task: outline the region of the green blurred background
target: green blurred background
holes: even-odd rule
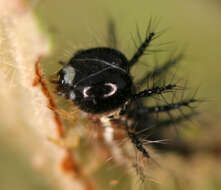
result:
[[[157,183],[150,182],[144,189],[221,189],[221,142],[220,138],[221,130],[219,125],[221,121],[221,91],[219,82],[221,81],[221,2],[217,0],[182,0],[84,0],[80,1],[72,0],[46,0],[31,2],[39,22],[43,30],[47,32],[52,42],[53,51],[50,57],[44,60],[47,64],[44,69],[49,74],[56,71],[58,67],[57,60],[67,60],[77,49],[98,46],[106,45],[107,33],[107,24],[110,18],[115,21],[117,34],[119,45],[119,49],[125,52],[129,56],[133,53],[135,48],[131,36],[132,33],[136,40],[136,26],[138,26],[140,31],[145,31],[149,18],[160,18],[158,29],[168,29],[158,42],[164,42],[173,41],[172,45],[179,48],[185,47],[186,59],[179,68],[179,72],[187,79],[191,86],[200,86],[198,96],[209,100],[201,105],[200,104],[201,116],[197,118],[200,122],[200,128],[188,129],[187,136],[189,145],[197,152],[189,158],[184,158],[180,155],[172,154],[165,155],[165,159],[162,160],[162,165],[167,165],[172,167],[172,174],[168,176],[157,170],[153,176],[157,176]],[[7,145],[7,141],[3,138],[1,143],[0,162],[0,190],[23,189],[51,189],[43,177],[26,167],[27,160],[26,159],[27,155],[18,151],[15,147]],[[129,189],[129,183],[125,182],[109,188],[112,189]],[[96,175],[102,179],[102,175],[98,171]],[[173,50],[171,47],[165,46],[166,49]],[[14,158],[14,154],[19,155]],[[17,183],[11,183],[12,180]],[[113,176],[117,175],[112,173]]]

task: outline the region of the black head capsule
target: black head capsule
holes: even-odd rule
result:
[[[67,98],[71,99],[80,109],[86,112],[93,113],[103,113],[111,111],[116,109],[123,105],[131,96],[132,92],[132,81],[131,77],[129,73],[128,61],[126,57],[120,52],[114,49],[108,48],[91,48],[93,49],[82,50],[77,52],[70,60],[59,72],[59,80],[58,91]]]
[[[149,142],[164,138],[158,127],[179,123],[187,118],[191,117],[195,112],[179,116],[176,116],[173,120],[172,110],[179,110],[183,107],[190,107],[190,104],[196,101],[195,98],[174,102],[174,94],[172,94],[172,102],[170,103],[164,98],[163,93],[172,93],[176,91],[176,84],[155,85],[155,77],[161,79],[167,71],[181,60],[182,55],[178,55],[172,59],[167,60],[162,66],[157,67],[153,70],[148,72],[139,80],[135,83],[129,73],[131,68],[138,63],[140,59],[145,53],[153,40],[154,40],[159,36],[152,32],[149,32],[129,61],[122,53],[115,49],[101,47],[78,51],[67,63],[63,63],[63,67],[58,73],[59,78],[57,87],[58,93],[71,100],[83,111],[94,114],[111,112],[119,109],[119,115],[113,114],[111,118],[109,118],[117,121],[125,127],[128,137],[135,146],[143,155],[145,157],[149,159],[150,156],[145,147],[146,143],[142,142]],[[163,105],[148,106],[145,101],[136,101],[143,98],[147,99],[158,95],[158,98],[162,98],[162,102],[167,102]],[[162,113],[166,113],[171,118],[167,119],[151,116],[154,114],[159,114]],[[135,91],[149,82],[149,80],[153,82],[152,86],[139,91]],[[101,120],[104,126],[110,125],[105,121]],[[157,132],[156,136],[154,135],[149,135],[154,133]],[[151,21],[148,27],[150,30]],[[116,118],[113,116],[119,116]]]

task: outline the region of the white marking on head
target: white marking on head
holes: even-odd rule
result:
[[[75,91],[70,91],[69,95],[69,99],[74,100],[76,97],[75,93],[73,92]]]
[[[89,97],[87,93],[90,88],[91,90],[91,87],[89,85],[87,88],[86,86],[83,90],[83,95],[85,98]]]
[[[76,73],[74,68],[71,66],[66,66],[63,68],[64,76],[64,83],[67,84],[72,85],[74,78]]]
[[[107,86],[111,87],[111,91],[108,93],[104,95],[104,97],[108,97],[111,96],[116,93],[117,89],[117,88],[116,84],[110,83],[105,83],[105,86]]]

